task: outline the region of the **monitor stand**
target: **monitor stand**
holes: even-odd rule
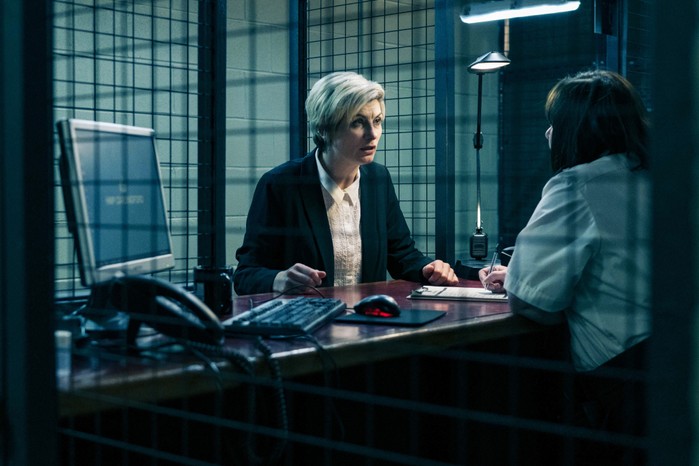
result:
[[[114,280],[92,286],[90,296],[84,308],[79,313],[84,319],[84,332],[86,336],[95,340],[109,340],[113,342],[120,341],[128,348],[135,349],[142,347],[146,348],[151,344],[155,346],[162,345],[163,335],[154,335],[155,330],[140,320],[134,317],[133,309],[141,310],[150,305],[150,296],[137,293],[130,293],[124,304],[132,310],[120,308],[119,301],[114,302],[115,284]],[[128,293],[125,289],[120,288],[115,292]],[[137,343],[138,339],[144,340]]]
[[[121,310],[115,308],[111,303],[110,295],[111,291],[111,283],[109,282],[103,284],[93,285],[91,289],[91,293],[84,309],[80,311],[80,315],[85,318],[85,331],[88,336],[95,338],[126,338],[129,322],[129,315]]]

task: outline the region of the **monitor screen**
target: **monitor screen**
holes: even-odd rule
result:
[[[75,239],[82,284],[89,286],[109,280],[120,274],[130,275],[151,273],[168,269],[175,266],[166,212],[154,131],[152,129],[82,120],[70,119],[58,122],[58,131],[61,144],[60,171],[69,228]]]

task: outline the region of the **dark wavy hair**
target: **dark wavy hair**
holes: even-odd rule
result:
[[[552,168],[555,172],[581,164],[591,162],[605,155],[623,153],[635,155],[639,161],[638,168],[648,168],[649,163],[647,143],[649,124],[648,115],[639,94],[629,81],[620,75],[611,71],[598,70],[582,72],[562,79],[549,91],[545,106],[546,116],[552,127],[551,146],[551,160]]]

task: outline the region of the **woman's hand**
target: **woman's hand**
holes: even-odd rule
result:
[[[273,290],[280,293],[285,292],[303,293],[308,288],[314,288],[320,286],[326,275],[326,271],[317,270],[300,263],[297,263],[285,271],[279,272],[275,278],[273,286]]]
[[[436,260],[423,267],[422,272],[424,277],[428,280],[431,285],[445,285],[452,286],[458,284],[458,278],[456,274],[449,264],[440,260]]]
[[[504,283],[507,272],[507,266],[495,265],[491,271],[489,266],[480,270],[479,271],[479,278],[485,289],[489,290],[495,293],[505,293]]]

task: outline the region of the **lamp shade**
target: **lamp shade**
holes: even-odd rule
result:
[[[510,64],[512,61],[500,52],[493,51],[486,53],[479,57],[467,67],[469,72],[479,74],[493,72]]]

